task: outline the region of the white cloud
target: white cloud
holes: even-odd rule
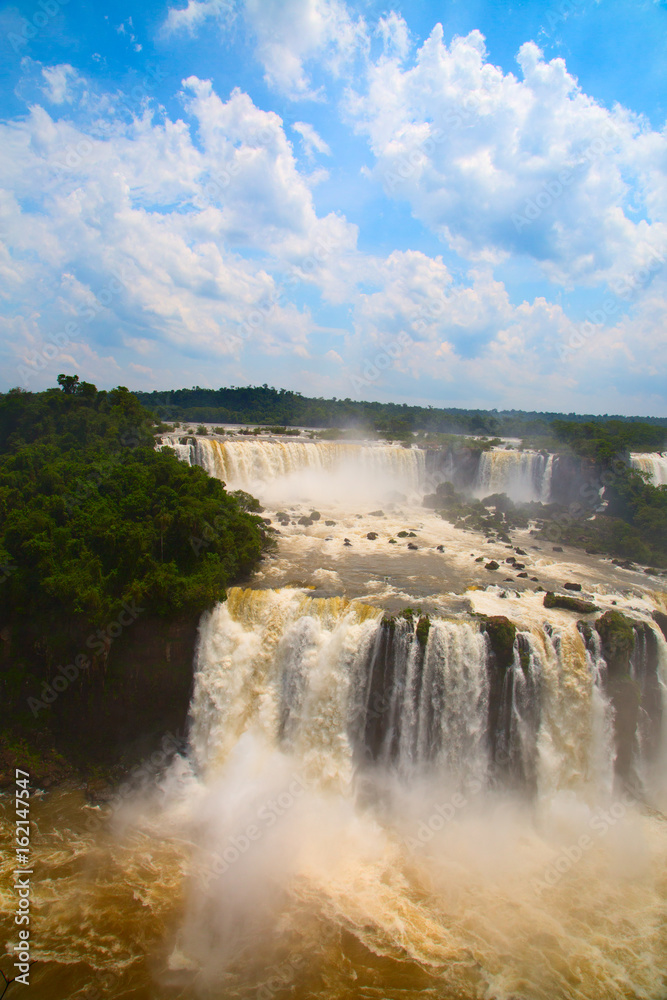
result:
[[[363,17],[355,18],[342,0],[245,0],[245,18],[257,41],[257,55],[265,69],[265,77],[268,83],[292,98],[316,97],[304,64],[316,58],[329,72],[337,76],[360,49],[365,50],[367,43],[367,29]]]
[[[325,155],[331,155],[331,151],[328,145],[317,132],[312,125],[302,122],[295,122],[292,127],[301,137],[305,153],[309,158],[313,157],[315,151]]]
[[[191,77],[186,83],[187,101],[200,131],[198,147],[183,121],[154,123],[147,114],[127,126],[119,122],[104,140],[86,133],[70,121],[53,119],[44,109],[34,105],[25,118],[0,127],[0,143],[5,190],[0,190],[0,209],[5,238],[0,256],[7,321],[19,325],[6,330],[14,345],[8,356],[10,366],[22,365],[69,322],[76,324],[70,343],[102,341],[145,353],[150,342],[168,344],[180,351],[210,356],[237,355],[249,343],[265,353],[292,353],[306,358],[313,324],[309,311],[293,305],[280,283],[290,263],[303,267],[310,281],[323,262],[313,257],[314,268],[305,265],[324,239],[335,238],[350,247],[357,232],[336,215],[319,218],[314,210],[310,185],[298,170],[278,116],[258,110],[247,96],[237,92],[223,103],[206,83]],[[261,251],[260,257],[243,258],[241,249]],[[33,321],[26,327],[27,305],[32,305]]]
[[[162,28],[162,33],[168,36],[182,31],[194,35],[208,19],[213,19],[226,25],[233,19],[235,5],[233,0],[188,0],[186,7],[171,7]]]
[[[375,32],[382,38],[385,55],[391,58],[397,58],[402,61],[407,57],[412,43],[408,26],[401,15],[391,10],[390,13],[380,18]]]
[[[2,359],[8,384],[24,383],[18,369],[44,362],[51,380],[68,365],[90,380],[107,384],[125,370],[154,384],[205,384],[205,378],[244,380],[244,358],[304,358],[315,367],[325,359],[333,393],[352,394],[352,378],[383,351],[391,361],[359,395],[374,395],[386,380],[401,379],[403,387],[440,382],[478,405],[551,406],[591,411],[604,396],[601,373],[621,390],[625,379],[650,381],[665,365],[663,329],[667,290],[658,265],[643,277],[634,269],[635,303],[628,317],[612,311],[572,357],[558,349],[572,334],[572,325],[562,308],[541,298],[515,304],[489,264],[477,262],[461,280],[442,259],[411,249],[376,257],[357,248],[357,230],[341,213],[317,214],[309,177],[300,171],[280,116],[260,109],[238,89],[223,101],[208,82],[191,76],[182,87],[192,124],[144,112],[130,123],[115,119],[103,138],[95,133],[101,109],[88,105],[89,126],[57,117],[35,104],[25,116],[0,125],[0,224],[3,235],[0,250]],[[660,145],[647,137],[647,149],[634,148],[643,166],[660,156]],[[349,323],[325,311],[330,304],[349,310]],[[301,305],[305,284],[321,295],[309,295],[309,308]]]
[[[42,74],[46,82],[43,91],[50,102],[55,104],[70,103],[75,96],[69,83],[80,79],[77,71],[69,64],[62,64],[54,66],[42,68]]]
[[[254,39],[257,57],[263,68],[267,83],[292,99],[322,99],[322,94],[313,84],[306,64],[315,63],[337,78],[359,51],[366,52],[368,45],[368,33],[363,17],[353,15],[342,0],[233,0],[189,0],[185,8],[171,7],[161,30],[166,35],[181,32],[195,33],[211,18],[227,28],[237,14],[241,14],[248,32]],[[389,30],[396,34],[393,25]]]
[[[403,68],[398,57],[369,63],[366,93],[349,96],[345,108],[358,131],[366,134],[376,159],[374,175],[390,196],[408,200],[415,215],[460,254],[472,260],[496,262],[508,255],[525,255],[536,260],[550,279],[567,285],[607,281],[637,266],[649,249],[667,249],[667,134],[651,132],[645,122],[618,106],[609,111],[583,93],[561,58],[546,62],[534,42],[523,44],[518,57],[523,81],[487,62],[483,36],[477,30],[446,45],[439,24],[416,54],[414,66]]]

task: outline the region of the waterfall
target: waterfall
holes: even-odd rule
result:
[[[651,481],[654,486],[667,485],[667,454],[663,453],[636,453],[630,455],[632,467],[640,471],[648,473],[652,476]]]
[[[198,436],[193,444],[181,445],[173,435],[161,438],[161,445],[175,448],[180,459],[203,466],[209,474],[224,481],[230,489],[245,489],[265,497],[273,492],[277,496],[305,497],[322,501],[336,498],[342,502],[362,496],[378,496],[398,491],[413,493],[423,490],[426,476],[426,459],[424,450],[393,445],[269,440],[222,441]]]
[[[636,642],[622,679],[638,710],[633,764],[642,786],[630,797],[615,775],[617,704],[596,629],[569,621],[566,613],[527,613],[517,626],[513,647],[500,644],[487,619],[410,614],[387,617],[377,608],[344,597],[314,598],[305,588],[234,589],[201,620],[190,715],[189,752],[165,763],[165,753],[153,754],[116,792],[106,821],[101,806],[78,803],[76,790],[33,797],[39,836],[33,839],[40,934],[40,996],[73,996],[72,976],[83,968],[82,989],[117,995],[275,1000],[288,996],[338,1000],[352,996],[407,1000],[439,997],[540,1000],[604,1000],[618,996],[659,1000],[665,997],[667,805],[667,643],[646,614],[635,624]],[[5,841],[15,835],[14,802],[6,795]],[[4,859],[6,880],[16,861]]]
[[[171,435],[165,435],[160,438],[159,445],[172,448],[179,459],[190,465],[196,464],[196,446],[194,438]]]
[[[202,625],[192,712],[192,742],[198,765],[205,771],[223,766],[246,730],[252,730],[267,745],[297,755],[315,780],[348,789],[356,773],[380,767],[406,781],[432,774],[447,783],[460,784],[474,780],[482,787],[506,786],[537,794],[576,783],[590,785],[603,795],[611,791],[614,755],[612,712],[605,688],[605,666],[596,632],[587,636],[587,647],[575,628],[518,631],[510,665],[498,666],[487,635],[476,623],[412,617],[383,618],[379,609],[340,598],[311,599],[301,590],[256,591],[233,588],[226,603],[211,611]],[[632,668],[642,704],[636,739],[636,769],[647,785],[652,779],[645,761],[653,766],[660,755],[665,688],[660,657],[667,645],[650,624],[640,628]]]
[[[553,455],[546,455],[540,452],[496,449],[481,453],[477,475],[474,486],[475,494],[480,497],[495,493],[505,493],[514,501],[541,501],[548,504],[551,494],[551,480],[553,465]]]

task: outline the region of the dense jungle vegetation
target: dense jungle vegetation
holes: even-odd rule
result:
[[[171,451],[155,451],[154,434],[161,426],[125,387],[99,392],[94,385],[63,375],[58,378],[60,388],[35,393],[13,390],[0,397],[0,627],[5,642],[11,624],[12,664],[29,663],[33,651],[22,640],[39,621],[39,653],[47,662],[67,654],[67,648],[118,614],[124,602],[160,617],[178,611],[198,612],[223,597],[228,584],[255,564],[266,541],[261,518],[247,512],[245,499],[228,493],[221,482],[179,461]]]

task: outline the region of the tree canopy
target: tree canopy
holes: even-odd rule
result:
[[[202,469],[181,463],[170,449],[155,450],[156,420],[124,386],[105,392],[72,376],[59,376],[60,388],[34,394],[13,390],[0,398],[0,629],[11,623],[15,636],[38,627],[40,648],[57,656],[65,634],[81,636],[114,618],[124,602],[132,602],[161,617],[180,610],[199,611],[225,596],[225,586],[254,565],[265,543],[263,523]]]

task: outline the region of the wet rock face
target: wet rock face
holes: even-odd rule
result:
[[[576,502],[580,503],[588,501],[591,483],[594,479],[594,462],[577,456],[559,454],[554,456],[551,481],[551,501],[566,506]]]
[[[619,611],[607,611],[595,622],[595,627],[600,637],[602,648],[602,654],[607,664],[609,677],[620,676],[629,673],[630,657],[635,645],[635,634],[632,621]]]
[[[599,610],[595,604],[584,600],[566,595],[558,595],[551,592],[546,592],[543,602],[545,608],[555,608],[572,611],[582,614],[587,614]]]
[[[653,611],[653,618],[667,640],[667,614],[659,611]]]
[[[662,701],[658,669],[658,646],[655,634],[646,622],[633,621],[619,611],[607,611],[594,625],[600,637],[602,654],[607,664],[606,688],[614,710],[615,772],[633,787],[642,785],[637,773],[637,763],[641,760],[650,762],[658,752],[662,719]]]

